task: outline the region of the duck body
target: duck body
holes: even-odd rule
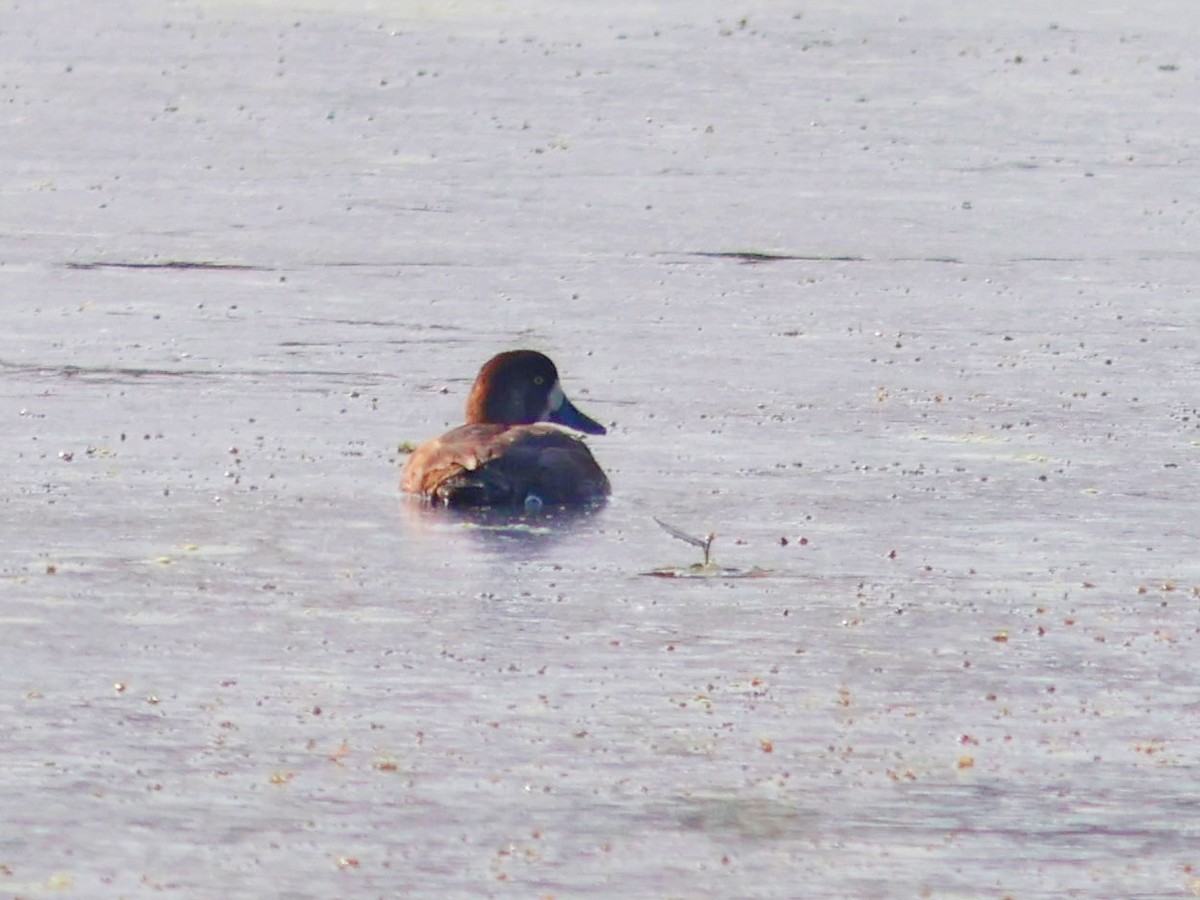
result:
[[[503,352],[484,365],[474,383],[467,404],[466,423],[420,445],[404,466],[401,487],[405,491],[448,506],[508,506],[577,505],[601,500],[610,493],[610,483],[585,442],[557,425],[592,434],[604,434],[607,429],[581,412],[564,396],[553,361],[534,350]]]

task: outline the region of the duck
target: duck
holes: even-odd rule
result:
[[[512,350],[493,356],[479,371],[466,401],[465,423],[419,445],[403,468],[401,487],[404,492],[418,496],[431,503],[453,507],[512,507],[573,506],[600,502],[611,493],[610,482],[584,441],[566,429],[592,435],[604,435],[608,429],[576,408],[563,391],[556,366],[548,356],[534,350]]]

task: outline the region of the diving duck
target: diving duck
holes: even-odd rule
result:
[[[497,354],[482,367],[467,398],[466,423],[420,445],[411,455],[402,471],[402,490],[448,506],[509,506],[576,505],[600,500],[610,494],[610,483],[585,443],[556,424],[588,434],[606,434],[606,428],[577,409],[564,394],[555,364],[540,351],[518,350]]]

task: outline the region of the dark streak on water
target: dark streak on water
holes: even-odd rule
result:
[[[205,261],[167,260],[163,261],[128,262],[118,261],[65,262],[65,268],[77,270],[114,269],[141,270],[167,270],[234,271],[272,271],[271,268],[253,265]]]

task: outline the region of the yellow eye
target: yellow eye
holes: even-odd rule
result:
[[[535,385],[543,385],[545,382],[545,378],[542,376],[536,376],[533,380]]]

